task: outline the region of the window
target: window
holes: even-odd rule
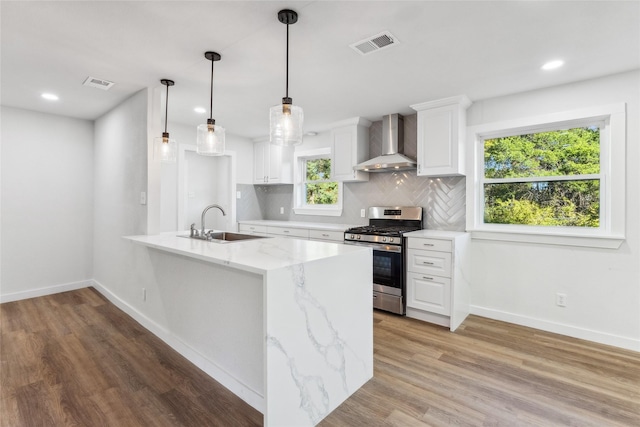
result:
[[[294,191],[296,200],[294,210],[295,214],[319,215],[338,216],[342,213],[342,183],[332,180],[332,162],[330,148],[298,152],[295,156],[296,176]]]
[[[469,136],[473,144],[474,184],[468,191],[467,227],[475,238],[617,248],[624,238],[625,132],[624,104],[554,114],[526,119],[469,127]]]
[[[484,139],[484,171],[483,178],[484,208],[483,223],[581,227],[600,227],[600,197],[601,193],[600,158],[600,129],[605,123],[594,123],[585,127],[581,127]]]

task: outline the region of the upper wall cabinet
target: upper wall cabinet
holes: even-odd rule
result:
[[[472,103],[465,95],[413,105],[410,107],[417,111],[417,176],[446,176],[465,175],[465,154],[466,110]]]
[[[264,141],[254,143],[254,184],[289,184],[293,183],[293,148],[273,145],[268,141]]]
[[[355,171],[354,166],[369,159],[369,129],[371,122],[362,118],[357,117],[334,124],[332,132],[332,156],[333,180],[344,182],[348,182],[369,181],[369,174],[362,171]]]

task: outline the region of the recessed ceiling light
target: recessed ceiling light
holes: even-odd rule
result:
[[[55,101],[59,100],[59,97],[57,95],[49,93],[43,93],[42,92],[41,97],[47,100]]]
[[[564,61],[560,60],[555,60],[545,63],[541,68],[541,69],[546,70],[552,70],[561,67],[563,64],[564,66]]]
[[[201,114],[206,113],[206,109],[202,107],[195,107],[194,110],[194,112]]]

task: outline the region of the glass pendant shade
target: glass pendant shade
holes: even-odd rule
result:
[[[162,163],[175,163],[177,156],[177,143],[175,139],[169,138],[169,133],[163,133],[163,136],[154,138],[154,160],[160,161]]]
[[[304,117],[302,108],[291,104],[282,104],[271,107],[270,112],[270,143],[276,145],[282,146],[299,145],[303,142],[303,121]]]
[[[208,123],[199,125],[197,129],[197,152],[199,155],[212,156],[216,156],[223,155],[225,151],[225,130],[222,126],[216,125],[209,120]]]

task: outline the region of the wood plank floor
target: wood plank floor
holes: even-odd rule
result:
[[[453,334],[444,328],[380,312],[374,312],[374,378],[323,421],[324,426],[640,426],[640,354],[522,327],[472,316]],[[0,305],[0,426],[262,426],[262,416],[167,346],[91,288]]]

